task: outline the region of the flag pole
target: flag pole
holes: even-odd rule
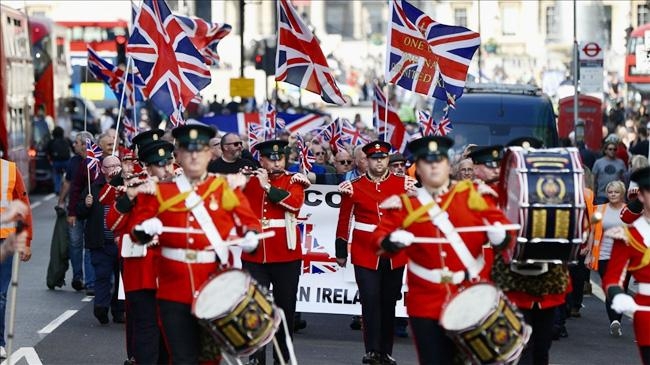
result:
[[[111,155],[116,156],[115,152],[117,148],[120,124],[123,107],[123,103],[126,92],[127,86],[129,68],[132,66],[132,58],[130,55],[127,60],[127,64],[125,70],[125,75],[124,79],[123,88],[120,99],[118,111],[118,119],[116,125],[116,130],[113,148]]]
[[[384,123],[384,141],[390,143],[390,141],[387,141],[388,129],[387,124],[388,126],[388,111],[390,104],[390,83],[386,83],[386,90],[385,94],[386,100],[385,110]]]
[[[87,106],[84,102],[84,131],[87,131]],[[87,61],[87,65],[85,71],[85,79],[84,84],[87,84],[88,74],[88,70],[89,66],[88,63],[88,59]]]

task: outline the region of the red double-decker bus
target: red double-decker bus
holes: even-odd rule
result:
[[[70,80],[69,46],[65,29],[55,24],[51,19],[39,17],[29,17],[29,25],[34,66],[35,106],[35,113],[38,113],[39,109],[44,108],[45,114],[56,119],[59,108],[59,104],[64,97],[69,96]]]
[[[72,90],[74,95],[80,97],[91,100],[100,107],[107,107],[117,103],[115,96],[108,86],[101,81],[94,79],[87,70],[88,46],[92,47],[103,58],[114,64],[125,63],[125,48],[128,36],[128,22],[124,20],[114,21],[61,21],[56,23],[66,29],[70,47],[72,71]]]
[[[24,180],[25,186],[29,191],[33,177],[30,171],[29,147],[31,139],[31,123],[34,104],[32,79],[34,73],[30,46],[27,15],[19,11],[1,4],[0,28],[0,155],[5,159],[15,162]]]
[[[625,62],[624,80],[629,87],[642,94],[650,94],[650,69],[645,70],[637,67],[636,52],[638,46],[644,47],[644,36],[646,31],[650,31],[650,22],[649,24],[645,24],[633,30],[631,33],[628,41]]]

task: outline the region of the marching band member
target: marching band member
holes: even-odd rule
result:
[[[395,305],[401,294],[403,273],[406,260],[405,255],[396,255],[392,258],[376,256],[376,247],[372,244],[371,237],[373,233],[383,221],[384,210],[379,207],[380,203],[390,196],[405,193],[409,179],[402,175],[396,175],[390,172],[388,164],[391,144],[381,141],[374,141],[365,145],[362,149],[368,161],[368,168],[365,174],[339,185],[342,197],[336,235],[336,256],[338,264],[343,267],[347,262],[349,236],[352,229],[351,248],[351,260],[354,267],[361,302],[365,351],[362,361],[365,364],[397,364],[392,357],[395,311]]]
[[[408,258],[407,279],[409,291],[405,300],[420,364],[451,364],[458,350],[439,323],[442,307],[461,288],[479,280],[484,264],[482,253],[483,242],[489,241],[493,246],[504,247],[509,241],[509,237],[500,225],[508,222],[504,214],[478,192],[476,185],[466,180],[453,184],[450,178],[451,167],[448,156],[448,151],[454,141],[446,137],[430,136],[410,142],[407,147],[415,160],[416,172],[422,186],[411,196],[405,194],[390,197],[380,205],[387,213],[372,238],[376,246],[394,255],[404,252]],[[415,236],[446,238],[450,244],[420,244],[414,242]],[[454,227],[489,225],[488,231],[457,233]]]
[[[469,153],[468,157],[471,158],[474,165],[474,172],[475,182],[481,184],[481,183],[485,184],[498,194],[500,193],[499,180],[503,146],[499,145],[492,146],[477,146]],[[493,199],[496,204],[496,197]]]
[[[208,141],[216,134],[212,128],[202,125],[193,124],[176,127],[171,133],[176,140],[177,161],[183,169],[183,173],[175,177],[173,181],[159,182],[154,195],[139,194],[129,220],[129,230],[135,242],[147,243],[157,236],[161,249],[161,256],[158,265],[158,289],[156,293],[163,336],[166,340],[171,364],[198,364],[201,347],[201,332],[198,319],[192,315],[191,306],[194,298],[208,278],[219,270],[219,264],[224,265],[228,263],[228,250],[224,242],[233,227],[237,226],[239,234],[244,234],[245,242],[241,245],[244,250],[253,250],[258,246],[255,232],[260,230],[259,221],[251,210],[247,200],[240,190],[231,188],[225,178],[208,174],[207,168],[211,155]],[[173,233],[164,231],[164,227],[200,230],[204,233]]]
[[[650,214],[650,167],[645,167],[636,171],[631,175],[630,179],[638,184],[639,189],[637,199],[642,205],[642,215],[630,225],[621,229],[620,234],[616,235],[609,263],[603,281],[603,287],[612,303],[611,308],[620,313],[634,313],[633,321],[637,345],[644,365],[650,365]],[[634,298],[626,294],[623,289],[623,284],[628,270],[638,283],[638,291]],[[639,310],[638,305],[649,307],[644,310]]]
[[[107,215],[107,225],[115,232],[122,257],[122,275],[126,300],[126,310],[127,354],[138,364],[150,364],[166,362],[167,357],[158,326],[158,319],[156,303],[157,274],[156,267],[160,253],[156,246],[149,247],[144,254],[130,254],[131,250],[135,247],[127,236],[125,243],[123,236],[128,233],[128,223],[133,204],[139,194],[154,194],[153,181],[169,181],[173,176],[172,154],[174,147],[171,143],[161,140],[157,140],[144,144],[139,144],[138,159],[144,165],[149,176],[146,180],[141,179],[139,174],[123,174],[121,184],[116,188],[126,193],[117,196]]]
[[[305,197],[304,190],[311,184],[303,174],[292,174],[286,171],[286,160],[285,149],[288,142],[280,140],[271,140],[257,144],[255,148],[260,154],[261,169],[256,169],[243,191],[246,196],[264,231],[273,230],[276,236],[261,240],[256,251],[242,254],[242,265],[259,284],[267,288],[272,284],[274,301],[285,313],[290,336],[293,336],[297,292],[302,263],[302,250],[296,216],[302,207]],[[277,336],[284,361],[290,358],[285,340],[284,326],[280,326]],[[266,364],[265,347],[251,356],[251,364]],[[277,364],[279,355],[274,352],[274,358]]]

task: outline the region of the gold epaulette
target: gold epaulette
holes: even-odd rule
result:
[[[627,245],[633,248],[643,254],[640,264],[633,267],[628,267],[628,271],[635,271],[644,267],[648,266],[650,263],[650,247],[648,247],[643,243],[638,241],[632,234],[629,230],[627,226],[624,227],[627,238],[625,242]]]
[[[416,209],[414,209],[411,203],[410,198],[407,194],[401,194],[400,197],[402,200],[404,208],[406,209],[408,213],[406,217],[402,223],[402,228],[406,228],[415,223],[422,223],[430,220],[430,216],[426,213],[435,205],[435,200],[429,203],[421,206]]]

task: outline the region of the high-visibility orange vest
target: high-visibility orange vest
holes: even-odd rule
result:
[[[602,221],[604,218],[608,204],[609,203],[604,204],[595,206],[594,209],[594,213],[598,212],[602,215],[602,219],[593,225],[594,233],[594,243],[592,249],[592,256],[593,258],[589,266],[593,270],[598,270],[599,265],[599,261],[600,245],[602,240],[603,234],[603,225]]]
[[[0,217],[13,199],[13,193],[16,181],[16,167],[15,163],[0,158]],[[15,222],[0,223],[0,239],[7,238],[11,233],[15,232]]]

